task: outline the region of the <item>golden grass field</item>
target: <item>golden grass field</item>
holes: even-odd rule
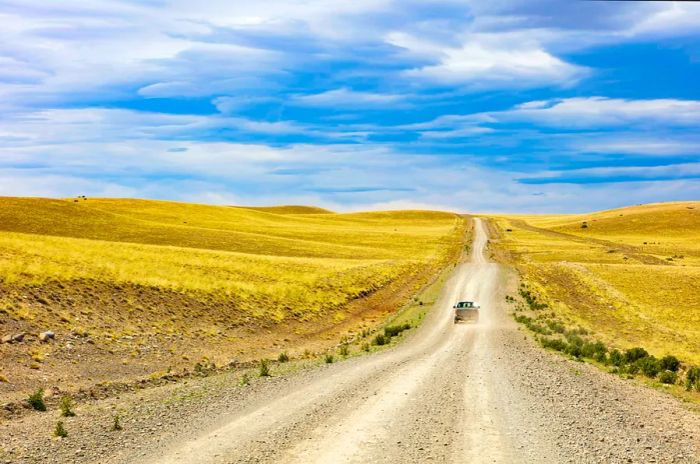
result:
[[[505,252],[506,258],[516,265],[527,283],[539,293],[559,315],[593,332],[610,345],[620,348],[641,346],[658,356],[672,354],[689,363],[700,364],[700,202],[678,202],[643,205],[582,215],[523,216],[497,216],[492,219],[498,231],[496,252]]]
[[[0,326],[4,332],[34,334],[49,329],[57,332],[57,344],[0,344],[0,374],[10,377],[10,382],[0,382],[0,393],[16,387],[20,379],[38,379],[66,367],[76,359],[65,354],[65,339],[79,337],[72,345],[97,363],[78,374],[94,381],[144,374],[155,367],[189,365],[203,358],[224,362],[233,358],[248,358],[276,350],[298,350],[302,344],[337,343],[338,334],[375,324],[394,311],[459,254],[466,226],[465,220],[455,214],[425,211],[407,211],[337,214],[320,208],[296,206],[245,208],[130,199],[72,199],[0,198]]]

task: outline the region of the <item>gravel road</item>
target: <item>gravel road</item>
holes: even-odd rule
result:
[[[507,272],[484,257],[487,240],[484,224],[478,219],[471,261],[458,267],[443,291],[442,296],[421,329],[396,349],[338,364],[324,370],[292,379],[270,398],[269,391],[258,399],[254,393],[223,423],[157,451],[148,461],[153,464],[275,462],[291,463],[524,462],[700,462],[700,418],[667,395],[629,383],[585,365],[543,351],[523,334],[507,314],[504,302]],[[481,302],[482,314],[479,324],[453,324],[451,305],[460,298]]]
[[[596,368],[543,350],[515,324],[507,311],[504,295],[517,285],[513,272],[485,259],[487,239],[484,223],[477,219],[471,261],[458,266],[422,326],[395,348],[341,362],[256,382],[248,387],[238,387],[233,378],[222,375],[160,388],[121,398],[119,405],[99,402],[83,409],[69,426],[72,434],[63,441],[48,438],[56,419],[38,415],[0,427],[0,438],[8,437],[9,462],[44,462],[169,464],[290,463],[586,463],[659,462],[700,463],[700,415],[669,395],[611,375]],[[481,302],[482,312],[479,324],[453,324],[451,304],[462,298]],[[118,408],[129,408],[123,432],[111,432],[104,426],[106,412]]]

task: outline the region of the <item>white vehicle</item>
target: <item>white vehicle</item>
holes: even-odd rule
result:
[[[460,301],[453,306],[455,311],[454,318],[454,322],[457,323],[461,321],[469,321],[478,322],[479,318],[480,306],[477,302],[471,301]]]

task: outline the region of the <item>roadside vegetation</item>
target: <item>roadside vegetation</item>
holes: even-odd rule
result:
[[[699,400],[700,384],[697,380],[700,362],[700,243],[695,238],[700,230],[700,216],[697,201],[641,206],[586,215],[495,217],[496,233],[492,249],[498,258],[515,266],[520,273],[523,283],[517,295],[508,295],[507,300],[512,304],[514,318],[532,331],[543,346],[578,359],[589,360],[620,376],[640,378],[693,393],[691,397]]]

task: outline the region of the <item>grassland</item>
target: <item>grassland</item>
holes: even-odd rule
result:
[[[0,325],[6,333],[29,333],[26,343],[0,346],[0,372],[10,380],[0,383],[0,393],[36,385],[40,378],[65,378],[69,372],[87,382],[105,381],[146,374],[158,368],[191,366],[203,359],[221,364],[236,359],[247,359],[277,350],[298,351],[303,347],[320,348],[355,330],[380,323],[459,254],[466,221],[453,214],[424,211],[378,212],[339,214],[313,207],[240,208],[129,199],[72,199],[0,198]],[[56,344],[40,344],[30,336],[49,329],[57,332]],[[76,354],[85,364],[75,368]]]
[[[658,357],[672,354],[691,364],[700,365],[700,202],[681,202],[645,205],[581,215],[541,216],[503,216],[492,218],[497,230],[495,252],[517,267],[529,288],[558,315],[569,323],[592,333],[610,346],[622,349],[640,345]]]

